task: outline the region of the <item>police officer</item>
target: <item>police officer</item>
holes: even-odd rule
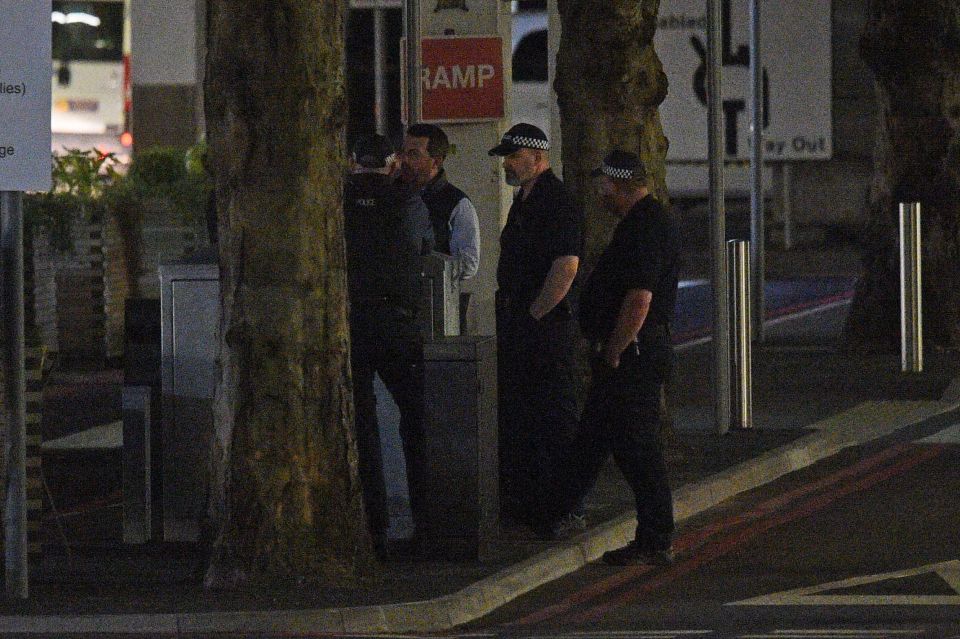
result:
[[[433,234],[427,210],[414,188],[394,181],[397,159],[391,144],[384,136],[374,135],[358,140],[351,157],[352,170],[345,183],[344,215],[350,307],[351,354],[360,474],[370,529],[378,553],[383,557],[386,549],[386,531],[389,524],[374,389],[374,375],[379,374],[401,412],[399,430],[403,446],[412,514],[416,528],[423,512],[424,358],[422,339],[416,321],[421,278],[420,256],[429,252],[433,243]]]
[[[580,301],[580,323],[584,336],[590,340],[594,348],[593,377],[576,440],[564,456],[563,475],[555,487],[559,500],[551,517],[569,511],[590,489],[602,465],[611,452],[635,495],[638,522],[634,542],[605,554],[602,561],[612,565],[667,564],[672,561],[671,541],[674,525],[671,496],[659,433],[660,392],[671,371],[673,357],[669,326],[673,318],[678,279],[678,231],[658,201],[647,191],[645,167],[634,153],[613,150],[593,173],[601,205],[621,219],[611,240],[586,283]]]
[[[528,124],[517,124],[504,134],[499,145],[489,151],[490,155],[502,156],[506,182],[518,188],[501,236],[501,246],[497,274],[497,320],[500,433],[501,510],[505,516],[526,524],[537,524],[537,515],[547,498],[545,487],[555,471],[561,449],[576,430],[575,351],[576,334],[569,294],[578,270],[583,243],[583,214],[562,182],[550,171],[547,136],[538,128]]]
[[[454,258],[456,277],[462,281],[474,276],[478,270],[480,257],[480,238],[478,217],[474,205],[464,192],[449,182],[443,164],[450,150],[450,144],[447,136],[441,128],[432,124],[417,124],[408,128],[404,138],[401,159],[400,179],[416,187],[429,211],[436,241],[434,250]]]

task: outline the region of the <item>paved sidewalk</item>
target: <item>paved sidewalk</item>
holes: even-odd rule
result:
[[[109,472],[87,460],[86,468],[101,475],[84,490],[100,487],[100,494],[87,494],[58,520],[49,517],[44,532],[48,545],[32,577],[31,599],[25,602],[0,602],[0,632],[257,632],[391,632],[441,630],[474,620],[521,594],[596,559],[604,550],[624,544],[633,534],[632,499],[626,486],[613,467],[606,468],[587,504],[591,529],[568,543],[540,543],[524,530],[508,529],[501,534],[493,560],[488,563],[391,561],[361,588],[209,593],[198,585],[204,558],[195,546],[155,544],[134,548],[119,545],[119,509]],[[956,407],[960,402],[960,355],[947,352],[928,352],[924,374],[900,374],[898,353],[845,354],[834,348],[845,307],[841,307],[771,326],[767,345],[755,351],[754,372],[755,430],[718,436],[712,431],[711,354],[707,344],[683,350],[672,400],[675,407],[675,437],[667,445],[678,519],[686,519],[729,497],[810,464],[837,451]],[[97,397],[108,395],[100,385]]]

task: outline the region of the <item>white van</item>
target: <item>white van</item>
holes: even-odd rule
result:
[[[512,70],[513,84],[512,123],[524,122],[535,125],[546,133],[549,139],[550,132],[551,92],[548,79],[548,16],[545,10],[522,11],[518,10],[513,13],[512,26]]]

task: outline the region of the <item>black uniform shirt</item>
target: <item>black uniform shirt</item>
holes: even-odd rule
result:
[[[608,338],[615,326],[626,292],[632,289],[645,289],[652,293],[651,306],[642,329],[672,322],[677,294],[679,236],[675,225],[651,194],[637,203],[615,229],[612,239],[588,279],[580,300],[580,323],[585,336],[595,341]]]
[[[583,214],[562,182],[549,169],[538,177],[526,200],[522,200],[522,190],[517,193],[509,212],[507,222],[501,234],[501,247],[497,273],[498,288],[514,303],[526,304],[532,301],[540,290],[555,259],[564,256],[583,256]]]

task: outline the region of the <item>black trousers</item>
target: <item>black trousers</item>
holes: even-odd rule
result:
[[[356,429],[360,476],[370,531],[375,535],[384,535],[389,525],[389,517],[373,376],[378,373],[397,405],[400,413],[399,432],[402,442],[411,508],[415,527],[422,521],[424,485],[424,356],[422,339],[412,315],[405,310],[384,304],[360,306],[352,312],[350,321],[352,342],[351,361],[353,377]]]
[[[537,322],[530,316],[525,305],[513,308],[500,305],[497,314],[499,413],[499,448],[501,507],[502,514],[517,521],[531,523],[549,500],[548,484],[555,475],[560,455],[575,433],[577,424],[575,369],[576,328],[570,315],[558,309]]]
[[[603,464],[611,453],[634,494],[637,513],[636,541],[648,549],[661,549],[669,547],[674,529],[672,500],[660,435],[660,390],[672,371],[672,347],[666,341],[656,344],[641,344],[637,352],[629,348],[623,355],[618,369],[611,369],[597,358],[593,365],[594,377],[582,414],[578,435],[563,456],[562,473],[554,486],[557,502],[547,516],[554,519],[572,510],[591,489]]]

